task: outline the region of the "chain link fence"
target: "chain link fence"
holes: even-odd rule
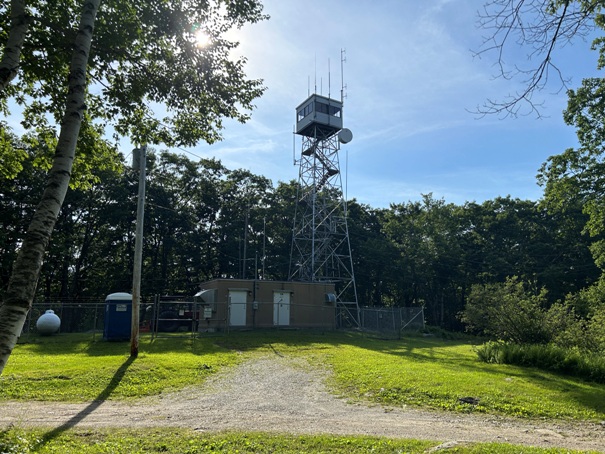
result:
[[[154,336],[162,336],[168,333],[178,333],[193,337],[205,332],[227,332],[231,330],[263,328],[290,329],[318,328],[324,330],[333,330],[337,328],[337,317],[334,307],[327,306],[319,308],[317,306],[292,303],[286,306],[264,301],[238,303],[218,302],[210,304],[200,304],[187,298],[163,300],[159,298],[146,298],[141,303],[141,333],[149,332]],[[61,320],[60,333],[90,333],[93,338],[97,337],[102,338],[106,321],[106,300],[101,299],[82,302],[75,302],[67,300],[55,300],[35,303],[29,313],[23,328],[22,335],[36,334],[36,321],[48,310],[53,310]],[[423,307],[385,308],[362,307],[360,311],[361,330],[370,333],[374,333],[386,338],[399,338],[403,330],[421,330],[425,328]]]
[[[387,308],[383,307],[377,308],[364,307],[360,309],[361,326],[363,331],[379,334],[383,337],[387,338],[396,339],[400,338],[403,330],[421,330],[425,328],[424,317],[424,311],[422,307],[393,307]]]
[[[105,302],[102,298],[98,300],[91,300],[84,302],[75,302],[67,300],[55,300],[40,302],[35,302],[28,314],[22,331],[22,335],[28,335],[37,333],[36,326],[37,320],[48,310],[52,310],[61,320],[60,332],[65,333],[90,333],[94,336],[97,333],[103,333],[105,310]]]
[[[335,306],[320,306],[297,303],[277,304],[273,301],[263,301],[235,303],[224,302],[204,303],[195,302],[192,297],[143,298],[140,307],[140,333],[151,333],[152,337],[157,337],[181,335],[194,337],[205,332],[227,332],[235,330],[263,328],[286,329],[311,329],[332,330],[336,329]],[[61,320],[59,333],[90,333],[93,338],[103,338],[108,323],[128,327],[132,308],[131,303],[126,301],[107,301],[101,299],[84,302],[76,302],[65,300],[58,300],[35,302],[28,314],[22,332],[22,336],[37,334],[36,322],[47,310],[52,310]],[[120,314],[112,309],[116,304],[124,307]],[[113,318],[119,314],[119,321]]]

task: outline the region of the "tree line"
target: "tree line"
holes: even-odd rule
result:
[[[362,306],[424,306],[428,323],[448,329],[462,330],[461,315],[475,286],[501,283],[514,276],[538,294],[544,290],[548,306],[597,282],[601,272],[590,252],[601,240],[584,232],[589,218],[579,203],[565,205],[565,210],[554,210],[545,202],[500,197],[480,203],[453,204],[426,194],[418,201],[410,201],[378,209],[350,200],[348,204],[348,223],[359,301]],[[269,179],[242,169],[228,169],[215,159],[192,160],[163,150],[149,153],[142,286],[144,296],[159,294],[194,295],[202,281],[219,278],[287,279],[297,187],[297,181],[272,183]],[[119,291],[129,291],[131,286],[138,177],[123,160],[117,167],[94,169],[92,181],[68,192],[41,270],[36,296],[37,301],[67,300],[81,303]],[[17,178],[0,180],[2,292],[7,288],[10,270],[41,192],[44,170],[35,165],[36,150],[31,149]]]

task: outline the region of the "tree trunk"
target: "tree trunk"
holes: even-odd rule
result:
[[[3,92],[18,73],[22,49],[32,17],[27,12],[24,0],[11,0],[11,10],[10,19],[11,25],[10,30],[2,58],[0,62],[0,93]]]
[[[28,312],[32,305],[45,251],[49,241],[68,188],[80,127],[85,109],[86,73],[95,19],[101,0],[85,0],[78,33],[75,40],[68,79],[69,88],[66,103],[66,110],[61,125],[61,129],[53,163],[41,201],[37,207],[20,251],[15,261],[8,288],[0,309],[0,375],[4,368],[20,334]]]

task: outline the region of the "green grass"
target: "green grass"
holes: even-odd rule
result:
[[[0,380],[0,399],[24,399],[78,401],[97,399],[120,399],[154,395],[201,382],[214,372],[254,356],[279,354],[306,358],[312,368],[316,364],[324,365],[334,371],[329,383],[338,394],[348,399],[369,401],[394,406],[411,406],[460,412],[476,412],[538,418],[555,418],[589,420],[605,420],[605,387],[563,375],[525,367],[479,362],[472,341],[415,337],[393,340],[370,339],[355,333],[323,333],[303,331],[256,331],[213,336],[195,340],[179,338],[141,341],[140,358],[128,363],[129,343],[91,342],[90,337],[67,335],[45,338],[32,338],[30,343],[18,344]],[[464,397],[479,398],[479,405],[462,404],[458,399]]]
[[[342,345],[327,355],[326,361],[331,364],[335,372],[335,381],[344,394],[385,404],[400,406],[410,405],[462,412],[478,412],[526,417],[568,418],[577,419],[603,419],[605,415],[605,389],[598,384],[585,382],[562,375],[516,366],[487,364],[479,362],[472,346],[465,342],[443,342],[436,339],[405,339],[401,342],[375,342],[371,348],[361,345]],[[464,397],[479,398],[479,405],[466,404],[458,400]]]
[[[223,367],[233,365],[241,359],[238,353],[215,346],[212,339],[157,339],[152,342],[149,337],[141,339],[139,357],[133,361],[129,359],[130,343],[102,342],[92,342],[90,336],[67,334],[53,337],[32,337],[25,343],[17,345],[0,379],[0,399],[13,399],[63,401],[87,401],[95,399],[123,399],[155,395],[201,382],[212,373]]]
[[[269,345],[283,354],[304,356],[313,364],[325,364],[334,371],[331,383],[338,393],[349,399],[370,401],[393,406],[411,406],[468,413],[475,412],[523,417],[599,420],[605,419],[605,388],[601,385],[563,375],[525,367],[485,363],[478,360],[474,344],[467,339],[447,340],[436,338],[410,337],[399,340],[369,339],[354,333],[332,333],[321,336],[308,334],[286,333],[267,334],[270,338],[257,336],[253,333],[243,333],[225,339],[223,345],[238,349],[257,350]],[[478,405],[462,404],[458,398],[473,397],[480,399]]]
[[[71,430],[59,433],[46,432],[39,430],[26,430],[12,428],[0,433],[0,452],[25,454],[33,452],[45,454],[94,454],[109,453],[113,454],[164,453],[192,454],[209,452],[218,453],[337,453],[347,454],[354,453],[424,453],[431,448],[438,446],[439,442],[412,440],[396,440],[383,438],[362,436],[303,436],[254,433],[242,433],[200,434],[187,429],[107,430]],[[445,453],[461,453],[478,454],[482,453],[511,454],[523,453],[530,454],[557,454],[577,452],[563,449],[543,449],[491,443],[464,443],[438,451]]]

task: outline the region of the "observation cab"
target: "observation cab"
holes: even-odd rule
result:
[[[296,108],[297,115],[296,130],[296,134],[311,138],[321,139],[330,137],[342,129],[343,124],[342,115],[343,102],[339,101],[317,94],[313,94]]]

